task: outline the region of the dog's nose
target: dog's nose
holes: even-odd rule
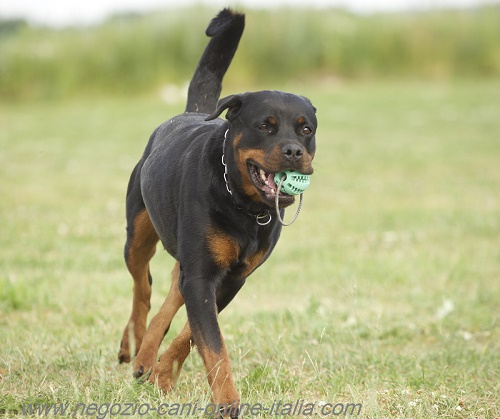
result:
[[[304,152],[303,148],[299,145],[294,143],[289,143],[282,147],[281,152],[291,161],[297,161],[301,158],[304,153]]]

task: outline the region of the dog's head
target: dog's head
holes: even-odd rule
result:
[[[317,127],[316,110],[308,99],[304,97],[279,91],[262,91],[230,96],[220,100],[214,113],[208,116],[206,120],[216,119],[227,108],[226,118],[229,122],[228,145],[226,145],[226,158],[230,157],[235,164],[238,172],[238,186],[251,200],[273,206],[275,201],[276,193],[279,193],[279,203],[282,208],[294,203],[294,197],[278,191],[274,179],[274,174],[288,169],[309,175],[313,173],[312,161],[316,150],[315,135]]]

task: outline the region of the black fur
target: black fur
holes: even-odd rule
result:
[[[211,113],[215,107],[222,88],[222,80],[226,71],[230,64],[235,53],[244,28],[244,15],[233,13],[228,9],[224,9],[211,22],[206,31],[206,35],[212,38],[204,52],[199,62],[189,87],[187,105],[185,111],[190,112]]]
[[[208,25],[207,34],[212,37],[201,58],[190,85],[186,113],[177,116],[159,126],[153,133],[139,162],[132,173],[127,192],[127,225],[128,237],[125,254],[129,258],[130,242],[135,239],[134,220],[145,209],[166,251],[180,262],[181,272],[179,287],[187,309],[189,323],[195,344],[219,354],[223,344],[216,314],[224,309],[237,293],[249,275],[269,257],[280,235],[281,227],[274,213],[273,183],[266,185],[258,179],[263,169],[265,178],[271,179],[274,173],[287,169],[294,169],[307,174],[313,173],[312,162],[315,151],[315,135],[317,124],[315,109],[309,100],[303,97],[278,91],[263,91],[230,96],[217,102],[221,89],[222,79],[235,53],[244,25],[244,16],[225,9]],[[279,199],[281,210],[295,201],[293,197],[280,193]],[[256,217],[263,214],[272,219],[266,226],[258,225]],[[217,118],[227,109],[227,121]],[[227,168],[227,184],[224,176],[223,155]],[[227,138],[223,149],[225,134]]]

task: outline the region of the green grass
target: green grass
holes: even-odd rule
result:
[[[298,222],[286,229],[272,257],[250,279],[220,320],[233,366],[236,383],[244,401],[271,406],[273,402],[362,403],[363,418],[406,417],[498,418],[500,414],[500,101],[500,83],[473,82],[460,84],[386,83],[282,86],[286,89],[309,96],[318,108],[319,125],[316,170]],[[202,363],[196,352],[188,358],[177,388],[165,397],[155,387],[132,382],[130,366],[116,364],[119,341],[131,308],[132,282],[121,258],[125,236],[124,195],[129,175],[154,127],[183,108],[182,104],[166,106],[153,97],[0,105],[0,416],[17,417],[24,403],[141,403],[208,402],[210,397]],[[169,287],[170,257],[159,251],[153,262],[153,312],[157,311]],[[164,347],[185,321],[184,312],[164,342]]]
[[[423,13],[384,13],[369,15],[356,15],[337,9],[318,10],[306,9],[246,10],[246,28],[231,70],[228,74],[225,86],[289,80],[315,80],[319,78],[366,79],[424,78],[438,80],[477,77],[499,78],[500,71],[500,7],[496,5],[469,10],[441,10]],[[157,90],[166,84],[183,84],[190,76],[208,39],[202,34],[208,23],[218,10],[212,7],[190,7],[156,12],[146,16],[120,16],[91,28],[48,29],[0,21],[0,96],[9,100],[74,97],[83,95],[144,93]]]

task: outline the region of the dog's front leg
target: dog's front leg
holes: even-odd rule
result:
[[[192,333],[192,337],[204,362],[207,373],[208,382],[211,388],[213,396],[213,401],[217,408],[224,416],[238,417],[239,396],[233,380],[230,363],[224,341],[218,324],[217,313],[216,289],[215,282],[209,279],[201,277],[190,277],[186,270],[186,276],[181,279],[181,291],[185,301],[189,323]]]

